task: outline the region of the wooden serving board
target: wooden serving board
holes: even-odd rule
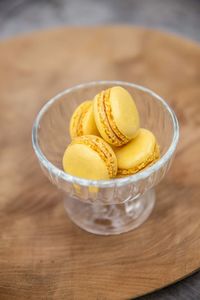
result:
[[[101,28],[67,28],[33,34],[0,43],[0,206],[0,299],[38,299],[97,299],[101,300],[126,299],[150,292],[172,283],[186,276],[200,267],[200,166],[199,162],[200,142],[200,47],[195,43],[173,36],[151,30],[128,27],[105,27]],[[50,184],[41,171],[34,155],[31,144],[31,129],[33,121],[40,107],[51,97],[63,89],[79,83],[96,79],[124,80],[144,85],[154,90],[166,99],[177,113],[181,128],[181,137],[176,157],[171,170],[164,180],[157,188],[157,201],[155,209],[146,223],[136,230],[119,236],[103,237],[93,235],[83,231],[70,222],[65,213],[62,202],[56,188]]]

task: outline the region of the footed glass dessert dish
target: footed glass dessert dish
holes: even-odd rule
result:
[[[179,138],[179,129],[177,120],[173,111],[165,101],[155,93],[144,87],[131,83],[116,81],[97,81],[76,86],[65,90],[47,102],[40,111],[33,126],[32,137],[33,147],[42,169],[51,181],[56,187],[64,192],[64,204],[68,215],[73,222],[86,231],[96,234],[105,235],[118,234],[132,230],[142,224],[148,217],[152,211],[156,200],[155,193],[153,188],[164,178],[171,164]],[[89,180],[72,176],[64,172],[62,168],[62,160],[63,154],[67,146],[70,142],[69,130],[68,129],[71,116],[75,108],[82,102],[86,100],[92,100],[94,96],[101,91],[109,88],[113,86],[122,86],[133,96],[140,115],[141,127],[149,129],[154,133],[160,147],[161,156],[159,160],[134,175],[110,180]]]

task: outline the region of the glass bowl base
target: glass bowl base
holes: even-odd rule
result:
[[[82,202],[74,198],[65,197],[64,202],[65,208],[69,217],[76,225],[85,230],[91,233],[101,235],[111,235],[124,233],[134,229],[144,223],[151,213],[153,209],[155,202],[155,193],[153,189],[151,189],[142,196],[135,199],[131,199],[121,204],[102,205],[100,204],[91,204]]]

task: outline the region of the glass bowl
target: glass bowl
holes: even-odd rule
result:
[[[169,169],[175,152],[179,137],[179,128],[177,119],[173,111],[165,101],[155,93],[144,87],[132,83],[117,81],[97,81],[76,86],[65,90],[51,99],[43,106],[38,115],[33,126],[32,137],[33,147],[39,162],[42,169],[49,179],[56,187],[64,192],[64,200],[65,208],[70,219],[80,227],[91,233],[104,235],[117,234],[129,231],[139,226],[148,218],[155,204],[155,193],[153,187],[161,181]],[[116,85],[121,86],[128,90],[133,97],[135,101],[140,114],[141,122],[141,127],[149,129],[154,133],[159,143],[161,154],[161,158],[149,167],[131,176],[109,180],[88,180],[72,176],[64,172],[62,168],[62,161],[63,153],[70,141],[69,130],[69,122],[73,111],[83,101],[92,99],[100,91]]]

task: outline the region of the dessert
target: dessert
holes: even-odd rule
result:
[[[160,156],[160,152],[158,144],[154,135],[151,131],[140,127],[140,120],[136,105],[131,95],[123,87],[117,86],[100,92],[95,96],[93,101],[85,101],[76,108],[70,120],[70,134],[72,141],[65,151],[62,162],[64,171],[74,176],[86,179],[100,180],[104,180],[131,175],[136,173],[154,163]]]
[[[71,138],[78,137],[76,136],[88,135],[92,134],[95,135],[99,135],[94,118],[93,110],[92,101],[85,101],[77,107],[72,116],[70,122],[70,134]]]
[[[112,145],[116,146],[120,146],[127,143],[137,135],[139,127],[139,115],[135,104],[130,94],[123,88],[119,86],[116,86],[101,92],[95,96],[94,101],[94,115],[96,124],[99,131],[104,140]]]
[[[143,169],[148,166],[154,162],[158,159],[160,154],[158,145],[155,137],[152,132],[146,129],[141,128],[137,136],[131,141],[127,144],[121,147],[115,149],[115,153],[117,158],[118,164],[118,176],[130,175],[135,173]]]
[[[102,138],[92,135],[86,135],[84,136],[78,137],[72,140],[71,144],[66,148],[63,158],[63,167],[64,171],[70,174],[81,178],[99,180],[114,178],[117,173],[117,160],[113,150]]]

